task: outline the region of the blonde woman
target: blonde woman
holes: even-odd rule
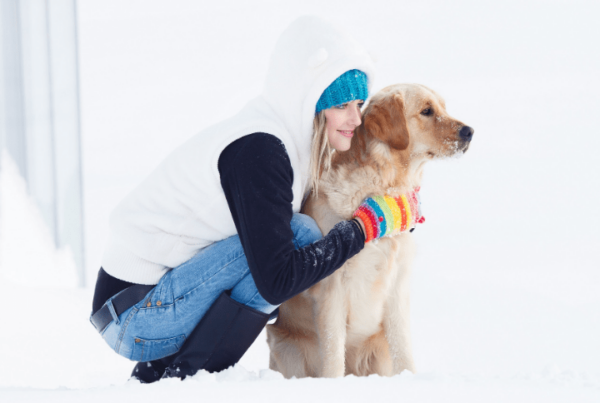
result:
[[[91,321],[111,348],[128,359],[139,361],[131,376],[147,383],[166,377],[186,378],[201,369],[218,371],[236,363],[255,339],[279,304],[310,287],[332,273],[364,247],[365,232],[359,219],[341,222],[324,237],[312,218],[299,213],[304,196],[316,183],[321,171],[327,168],[333,149],[342,152],[349,149],[354,130],[361,122],[360,109],[367,96],[374,69],[369,56],[355,41],[318,18],[304,16],[291,24],[280,37],[272,56],[263,93],[232,117],[199,133],[171,154],[149,177],[121,202],[111,216],[111,232],[98,277]]]

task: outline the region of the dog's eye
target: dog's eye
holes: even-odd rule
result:
[[[433,110],[431,108],[428,108],[424,109],[421,113],[422,115],[427,116],[431,116],[433,114]]]

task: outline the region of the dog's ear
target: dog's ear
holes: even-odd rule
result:
[[[409,134],[404,110],[404,100],[400,94],[394,94],[386,97],[371,105],[363,117],[365,129],[368,134],[387,144],[391,147],[398,150],[403,150],[407,148],[409,143]]]

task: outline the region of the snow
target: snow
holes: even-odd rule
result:
[[[600,53],[596,51],[600,30],[596,22],[600,4],[592,1],[515,1],[493,2],[425,0],[415,3],[374,0],[370,2],[309,0],[282,5],[267,0],[214,2],[106,0],[102,2],[78,1],[88,278],[94,280],[106,236],[109,212],[129,190],[142,180],[171,150],[199,130],[230,115],[261,90],[269,54],[279,33],[297,16],[311,12],[342,23],[379,56],[375,90],[397,82],[419,82],[432,88],[445,97],[449,113],[476,129],[472,146],[463,157],[428,164],[421,192],[423,213],[428,220],[414,232],[419,250],[415,263],[411,291],[413,342],[418,372],[389,377],[285,380],[268,369],[268,350],[263,333],[238,366],[215,375],[203,373],[183,382],[173,380],[147,386],[127,381],[133,364],[110,351],[88,322],[93,284],[78,290],[68,251],[54,251],[40,217],[6,157],[0,170],[0,294],[5,302],[0,337],[0,402],[129,401],[133,399],[205,401],[363,401],[367,400],[493,402],[600,402],[600,214],[596,213],[600,202],[600,139],[596,115],[600,107]]]

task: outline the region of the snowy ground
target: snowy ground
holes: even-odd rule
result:
[[[600,203],[600,132],[596,118],[600,105],[599,3],[591,1],[505,1],[501,2],[424,0],[417,3],[380,1],[225,1],[208,3],[189,0],[168,1],[80,0],[79,13],[88,289],[75,289],[67,251],[54,251],[10,166],[0,167],[0,293],[6,301],[0,335],[0,401],[127,401],[136,398],[212,401],[361,401],[372,399],[418,402],[460,401],[465,402],[599,402],[600,396],[600,215],[597,210]],[[268,350],[262,335],[237,367],[217,375],[201,374],[185,382],[167,382],[146,386],[126,381],[133,365],[110,351],[88,323],[93,284],[107,231],[107,216],[116,203],[175,147],[200,129],[234,113],[261,88],[268,56],[278,35],[293,18],[304,13],[320,14],[347,27],[378,57],[377,89],[396,82],[418,82],[429,86],[445,96],[449,113],[475,128],[474,144],[462,159],[436,162],[427,167],[422,196],[427,223],[415,232],[419,249],[412,282],[412,320],[415,356],[419,372],[388,378],[347,378],[336,380],[284,380],[268,369]]]

